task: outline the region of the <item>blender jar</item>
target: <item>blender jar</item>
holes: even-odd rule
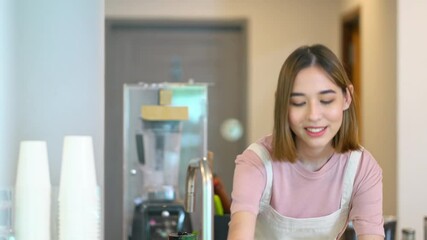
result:
[[[181,121],[147,121],[143,120],[143,129],[142,133],[143,141],[144,164],[142,165],[143,181],[143,198],[150,201],[174,201],[176,197],[178,181],[181,141],[182,125]]]

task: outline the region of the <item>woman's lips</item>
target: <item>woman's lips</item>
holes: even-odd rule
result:
[[[307,127],[305,128],[307,135],[308,135],[312,137],[319,137],[323,135],[326,131],[327,127]]]

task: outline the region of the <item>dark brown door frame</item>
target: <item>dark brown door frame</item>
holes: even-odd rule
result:
[[[344,15],[342,19],[342,59],[343,63],[351,82],[353,83],[355,96],[353,100],[356,106],[356,112],[358,120],[359,132],[359,139],[362,139],[362,131],[363,125],[361,113],[362,106],[360,101],[363,93],[362,90],[361,67],[361,53],[360,20],[360,9],[356,7],[356,9]]]

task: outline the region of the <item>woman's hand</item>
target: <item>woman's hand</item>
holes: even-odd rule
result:
[[[231,220],[229,224],[228,240],[253,240],[254,238],[255,229],[256,221],[256,216],[254,213],[248,212],[236,212],[231,216]]]

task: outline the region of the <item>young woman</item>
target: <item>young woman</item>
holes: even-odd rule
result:
[[[352,221],[359,240],[371,240],[384,239],[382,207],[382,170],[371,154],[360,146],[357,137],[357,126],[353,95],[353,88],[341,63],[331,50],[322,45],[298,47],[287,59],[280,72],[275,98],[274,127],[272,135],[264,137],[251,145],[241,155],[237,156],[232,195],[231,215],[228,240],[247,240],[254,239],[272,240],[303,239],[323,240],[339,239],[344,232],[349,221]]]

